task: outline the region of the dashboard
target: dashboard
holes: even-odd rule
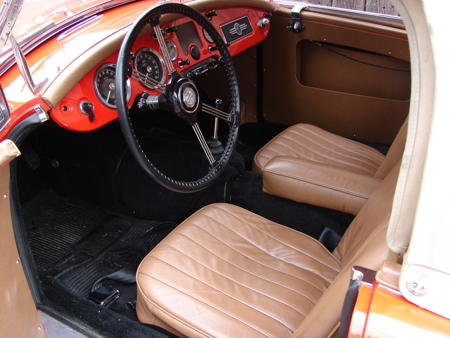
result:
[[[117,118],[115,91],[115,70],[118,54],[118,50],[106,58],[87,73],[65,96],[51,111],[51,117],[56,123],[65,128],[76,131],[87,131],[96,129]],[[219,63],[219,55],[211,38],[197,23],[188,18],[180,18],[162,27],[165,41],[173,67],[177,71],[189,77],[193,77],[207,72],[217,67]],[[211,10],[203,13],[214,26],[227,44],[231,55],[234,56],[259,43],[267,37],[270,27],[270,15],[265,11],[253,8],[241,7],[233,7]],[[168,71],[156,38],[152,32],[141,34],[134,44],[132,50],[133,56],[132,75],[127,83],[127,99],[130,108],[137,96],[144,92],[151,93],[168,81]]]

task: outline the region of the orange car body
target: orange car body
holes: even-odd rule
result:
[[[363,283],[360,287],[353,313],[349,331],[349,337],[353,338],[364,337],[370,338],[381,337],[447,337],[450,335],[450,322],[448,319],[438,315],[425,309],[421,308],[405,299],[398,291],[390,289],[375,281],[374,283]]]

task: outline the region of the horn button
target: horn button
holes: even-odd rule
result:
[[[194,113],[197,109],[199,105],[199,96],[198,91],[194,84],[190,82],[186,82],[182,83],[178,91],[178,96],[181,103],[181,105],[183,109],[186,113],[190,114]]]
[[[169,94],[176,115],[181,118],[192,124],[197,121],[197,115],[200,105],[200,97],[198,89],[192,81],[188,79],[183,77],[179,77],[170,90],[172,94]]]

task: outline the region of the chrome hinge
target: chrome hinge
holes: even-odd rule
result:
[[[287,25],[287,28],[291,30],[293,32],[298,33],[302,31],[305,28],[301,20],[301,12],[305,9],[309,7],[311,5],[304,3],[299,3],[292,8],[291,13],[291,20],[290,24]]]
[[[34,106],[34,110],[37,116],[42,123],[47,121],[48,119],[49,121],[49,116],[48,114],[40,104],[38,104]]]

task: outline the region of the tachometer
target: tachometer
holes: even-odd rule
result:
[[[144,48],[137,51],[135,59],[134,66],[137,77],[141,83],[145,86],[149,88],[155,88],[148,81],[149,78],[154,80],[160,83],[163,83],[165,79],[165,71],[164,64],[160,55],[155,51],[149,48]]]
[[[95,76],[94,85],[95,91],[100,101],[108,107],[115,109],[116,107],[115,79],[116,71],[116,64],[108,63],[104,64],[97,69]],[[127,92],[127,100],[130,100],[131,90],[130,82],[128,79],[126,88]]]

